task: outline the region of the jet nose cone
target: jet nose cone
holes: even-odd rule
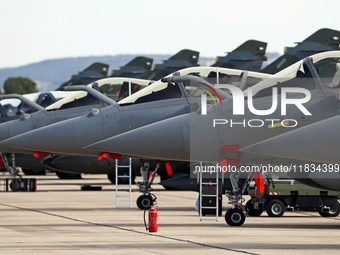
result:
[[[75,130],[74,125],[74,119],[70,120],[64,121],[44,127],[13,137],[1,142],[0,145],[12,148],[22,149],[34,151],[40,151],[53,152],[58,153],[62,151],[67,152],[73,149],[76,142]],[[59,148],[63,148],[62,150]]]
[[[44,127],[22,134],[6,140],[1,143],[0,144],[13,148],[47,152],[59,154],[80,155],[85,154],[84,146],[90,143],[104,139],[103,124],[102,118],[100,114],[91,114],[88,116],[82,116],[66,120]]]
[[[185,126],[188,124],[186,119],[183,119],[183,116],[179,116],[173,118],[154,123],[113,137],[87,146],[86,149],[96,150],[102,152],[119,153],[125,155],[153,159],[160,159],[183,160],[188,157],[189,135],[185,134]]]

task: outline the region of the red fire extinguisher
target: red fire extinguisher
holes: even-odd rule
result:
[[[152,205],[152,206],[148,211],[148,227],[146,227],[145,218],[145,214],[146,210],[145,209],[144,216],[144,221],[146,229],[147,230],[149,230],[149,232],[157,232],[157,209],[154,208],[154,205]]]
[[[152,207],[153,208],[150,208],[148,212],[149,214],[149,232],[157,232],[157,209],[156,209]]]

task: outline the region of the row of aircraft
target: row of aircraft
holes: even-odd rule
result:
[[[153,59],[148,57],[140,56],[133,59],[124,66],[117,70],[113,69],[110,76],[107,75],[109,67],[109,65],[102,63],[94,63],[78,74],[76,75],[72,75],[70,80],[62,84],[59,89],[62,87],[83,84],[88,84],[99,79],[107,77],[120,77],[135,78],[151,80],[158,80],[176,71],[189,67],[199,66],[199,52],[187,49],[183,49],[161,64],[153,65]],[[267,43],[255,40],[248,40],[224,57],[216,57],[216,62],[211,66],[254,71],[260,71],[263,62],[267,60],[265,55],[266,51]]]
[[[167,174],[172,174],[167,166],[163,172],[158,165],[170,165],[173,170],[188,169],[197,162],[218,163],[225,168],[268,164],[273,165],[294,166],[301,172],[293,177],[303,181],[307,184],[334,190],[340,190],[336,168],[339,163],[336,152],[336,134],[339,108],[340,54],[340,31],[328,29],[321,29],[293,48],[287,49],[287,53],[273,63],[274,67],[282,70],[274,74],[219,67],[190,67],[175,72],[155,82],[151,80],[113,77],[97,80],[86,86],[76,85],[64,86],[63,90],[78,91],[44,108],[33,102],[24,102],[36,112],[22,114],[20,118],[0,124],[0,152],[41,157],[44,166],[59,170],[72,169],[89,160],[99,162],[96,157],[107,161],[131,157],[147,172],[154,167],[165,179]],[[243,193],[237,184],[243,174],[231,174],[232,192],[228,195],[233,207],[226,213],[226,221],[232,225],[242,225],[245,218],[243,205],[239,203]],[[138,206],[143,209],[148,207],[155,201],[150,192],[152,186],[145,177],[140,187],[143,194],[138,200]],[[313,171],[306,172],[305,165],[310,168],[317,166],[327,173],[321,177]],[[96,173],[95,167],[88,167],[81,170]],[[15,95],[5,95],[4,98],[11,98]],[[326,171],[333,167],[334,171]]]
[[[320,29],[301,42],[297,43],[296,47],[286,47],[283,55],[267,66],[262,69],[263,62],[267,60],[266,53],[267,43],[256,40],[248,40],[232,51],[225,56],[220,56],[216,57],[216,62],[210,66],[261,72],[270,74],[274,74],[295,62],[308,56],[322,51],[335,50],[338,48],[337,41],[331,38],[338,36],[338,31],[330,29]],[[78,74],[72,75],[70,80],[63,83],[60,87],[83,84],[88,84],[96,80],[108,77],[121,77],[136,78],[154,80],[158,80],[175,71],[189,67],[198,66],[199,56],[199,52],[192,50],[186,49],[180,51],[161,64],[153,65],[153,59],[141,56],[135,58],[124,66],[117,70],[112,70],[111,75],[108,76],[109,65],[102,63],[95,63],[91,65]]]

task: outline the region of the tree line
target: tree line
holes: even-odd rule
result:
[[[36,83],[28,78],[24,77],[10,77],[4,81],[3,92],[0,87],[0,94],[22,94],[20,95],[31,93],[38,92]]]

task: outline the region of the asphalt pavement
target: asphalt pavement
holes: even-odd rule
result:
[[[327,254],[340,254],[340,217],[330,218],[324,218],[313,212],[286,212],[284,216],[279,218],[268,217],[265,212],[259,217],[247,217],[243,227],[231,227],[225,223],[224,214],[230,206],[225,196],[223,200],[223,215],[217,221],[200,221],[198,214],[194,207],[198,193],[181,191],[166,191],[159,185],[154,185],[154,193],[157,197],[158,221],[158,232],[150,233],[145,230],[143,216],[144,211],[138,209],[135,202],[140,194],[136,191],[137,187],[132,185],[132,208],[116,209],[115,186],[108,181],[105,175],[85,175],[82,180],[60,180],[51,173],[46,176],[37,176],[37,192],[4,192],[4,181],[0,180],[0,248],[1,254],[195,254]],[[81,185],[103,188],[99,191],[81,191]],[[128,201],[122,199],[119,204],[128,206]],[[0,179],[4,179],[4,174]]]

